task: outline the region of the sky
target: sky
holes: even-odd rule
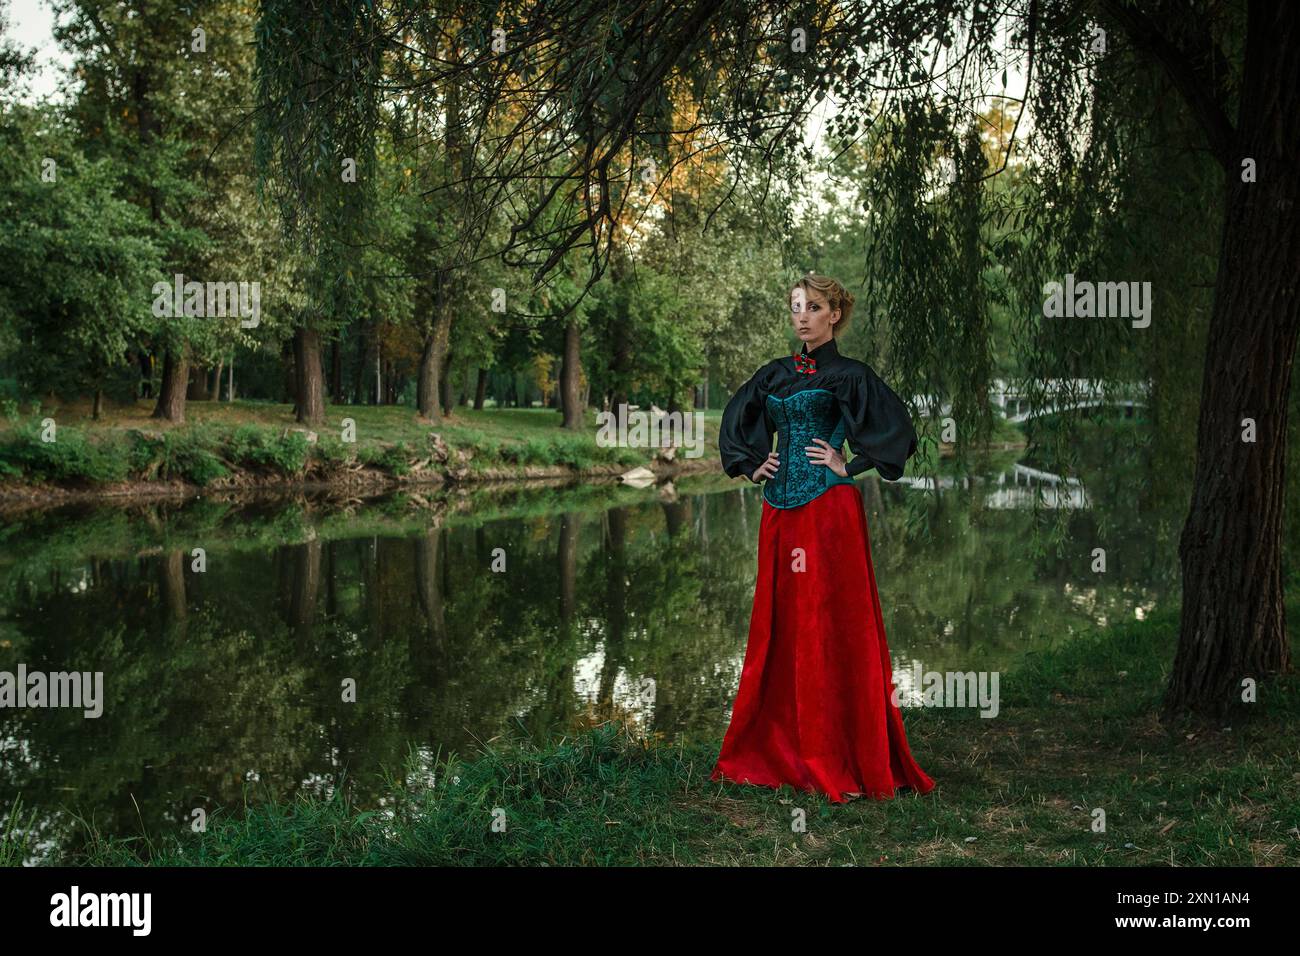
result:
[[[36,50],[37,70],[26,82],[29,99],[38,99],[55,93],[64,67],[69,63],[69,58],[56,46],[52,33],[54,13],[45,0],[9,0],[5,7],[9,23],[9,35],[18,46],[26,50]]]

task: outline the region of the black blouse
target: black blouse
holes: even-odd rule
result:
[[[896,480],[903,475],[905,462],[917,449],[917,436],[905,403],[865,363],[839,354],[834,338],[809,352],[806,347],[800,351],[816,361],[812,375],[797,371],[794,356],[783,356],[764,365],[732,396],[723,413],[719,441],[720,457],[728,477],[751,476],[770,454],[775,426],[768,410],[767,395],[782,399],[809,388],[827,390],[836,396],[846,431],[847,442],[855,456],[845,467],[850,477],[874,467],[885,479]]]

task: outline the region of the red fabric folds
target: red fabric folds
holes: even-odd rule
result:
[[[878,799],[894,798],[897,788],[909,787],[918,794],[929,792],[935,783],[912,759],[899,709],[892,702],[892,670],[870,551],[870,544],[861,495],[855,484],[836,485],[802,506],[781,510],[764,501],[759,539],[758,570],[746,655],[731,720],[711,779],[822,792],[837,804],[854,792]]]

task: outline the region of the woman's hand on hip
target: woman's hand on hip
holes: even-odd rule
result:
[[[836,474],[841,477],[847,477],[846,463],[841,454],[824,439],[816,438],[811,440],[816,444],[804,447],[810,461],[827,466]]]
[[[765,462],[756,469],[750,479],[756,483],[763,479],[772,477],[775,473],[779,465],[779,457],[776,451],[770,452]]]

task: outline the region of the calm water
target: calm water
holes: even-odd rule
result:
[[[7,518],[0,529],[0,671],[103,671],[104,714],[87,720],[79,710],[0,709],[0,813],[18,796],[38,816],[42,854],[77,843],[79,814],[110,834],[156,833],[188,825],[191,808],[237,810],[248,798],[332,789],[345,775],[363,800],[412,753],[472,752],[478,743],[506,733],[543,739],[619,716],[648,734],[722,737],[744,656],[762,501],[757,488],[702,478],[667,488],[484,491],[471,498],[400,497],[361,503],[309,498],[64,510]],[[861,480],[889,640],[900,685],[908,687],[914,659],[928,670],[1005,669],[1029,649],[1051,646],[1092,625],[1134,619],[1177,598],[1176,543],[1182,509],[1154,509],[1118,482],[1109,490],[1054,484],[1051,476],[1012,466],[977,483],[932,489]],[[1062,520],[1062,549],[1034,554],[1034,527]],[[1096,546],[1107,549],[1106,573],[1091,570]],[[206,570],[193,571],[193,548],[205,549]],[[1038,488],[1051,508],[1033,512]]]

